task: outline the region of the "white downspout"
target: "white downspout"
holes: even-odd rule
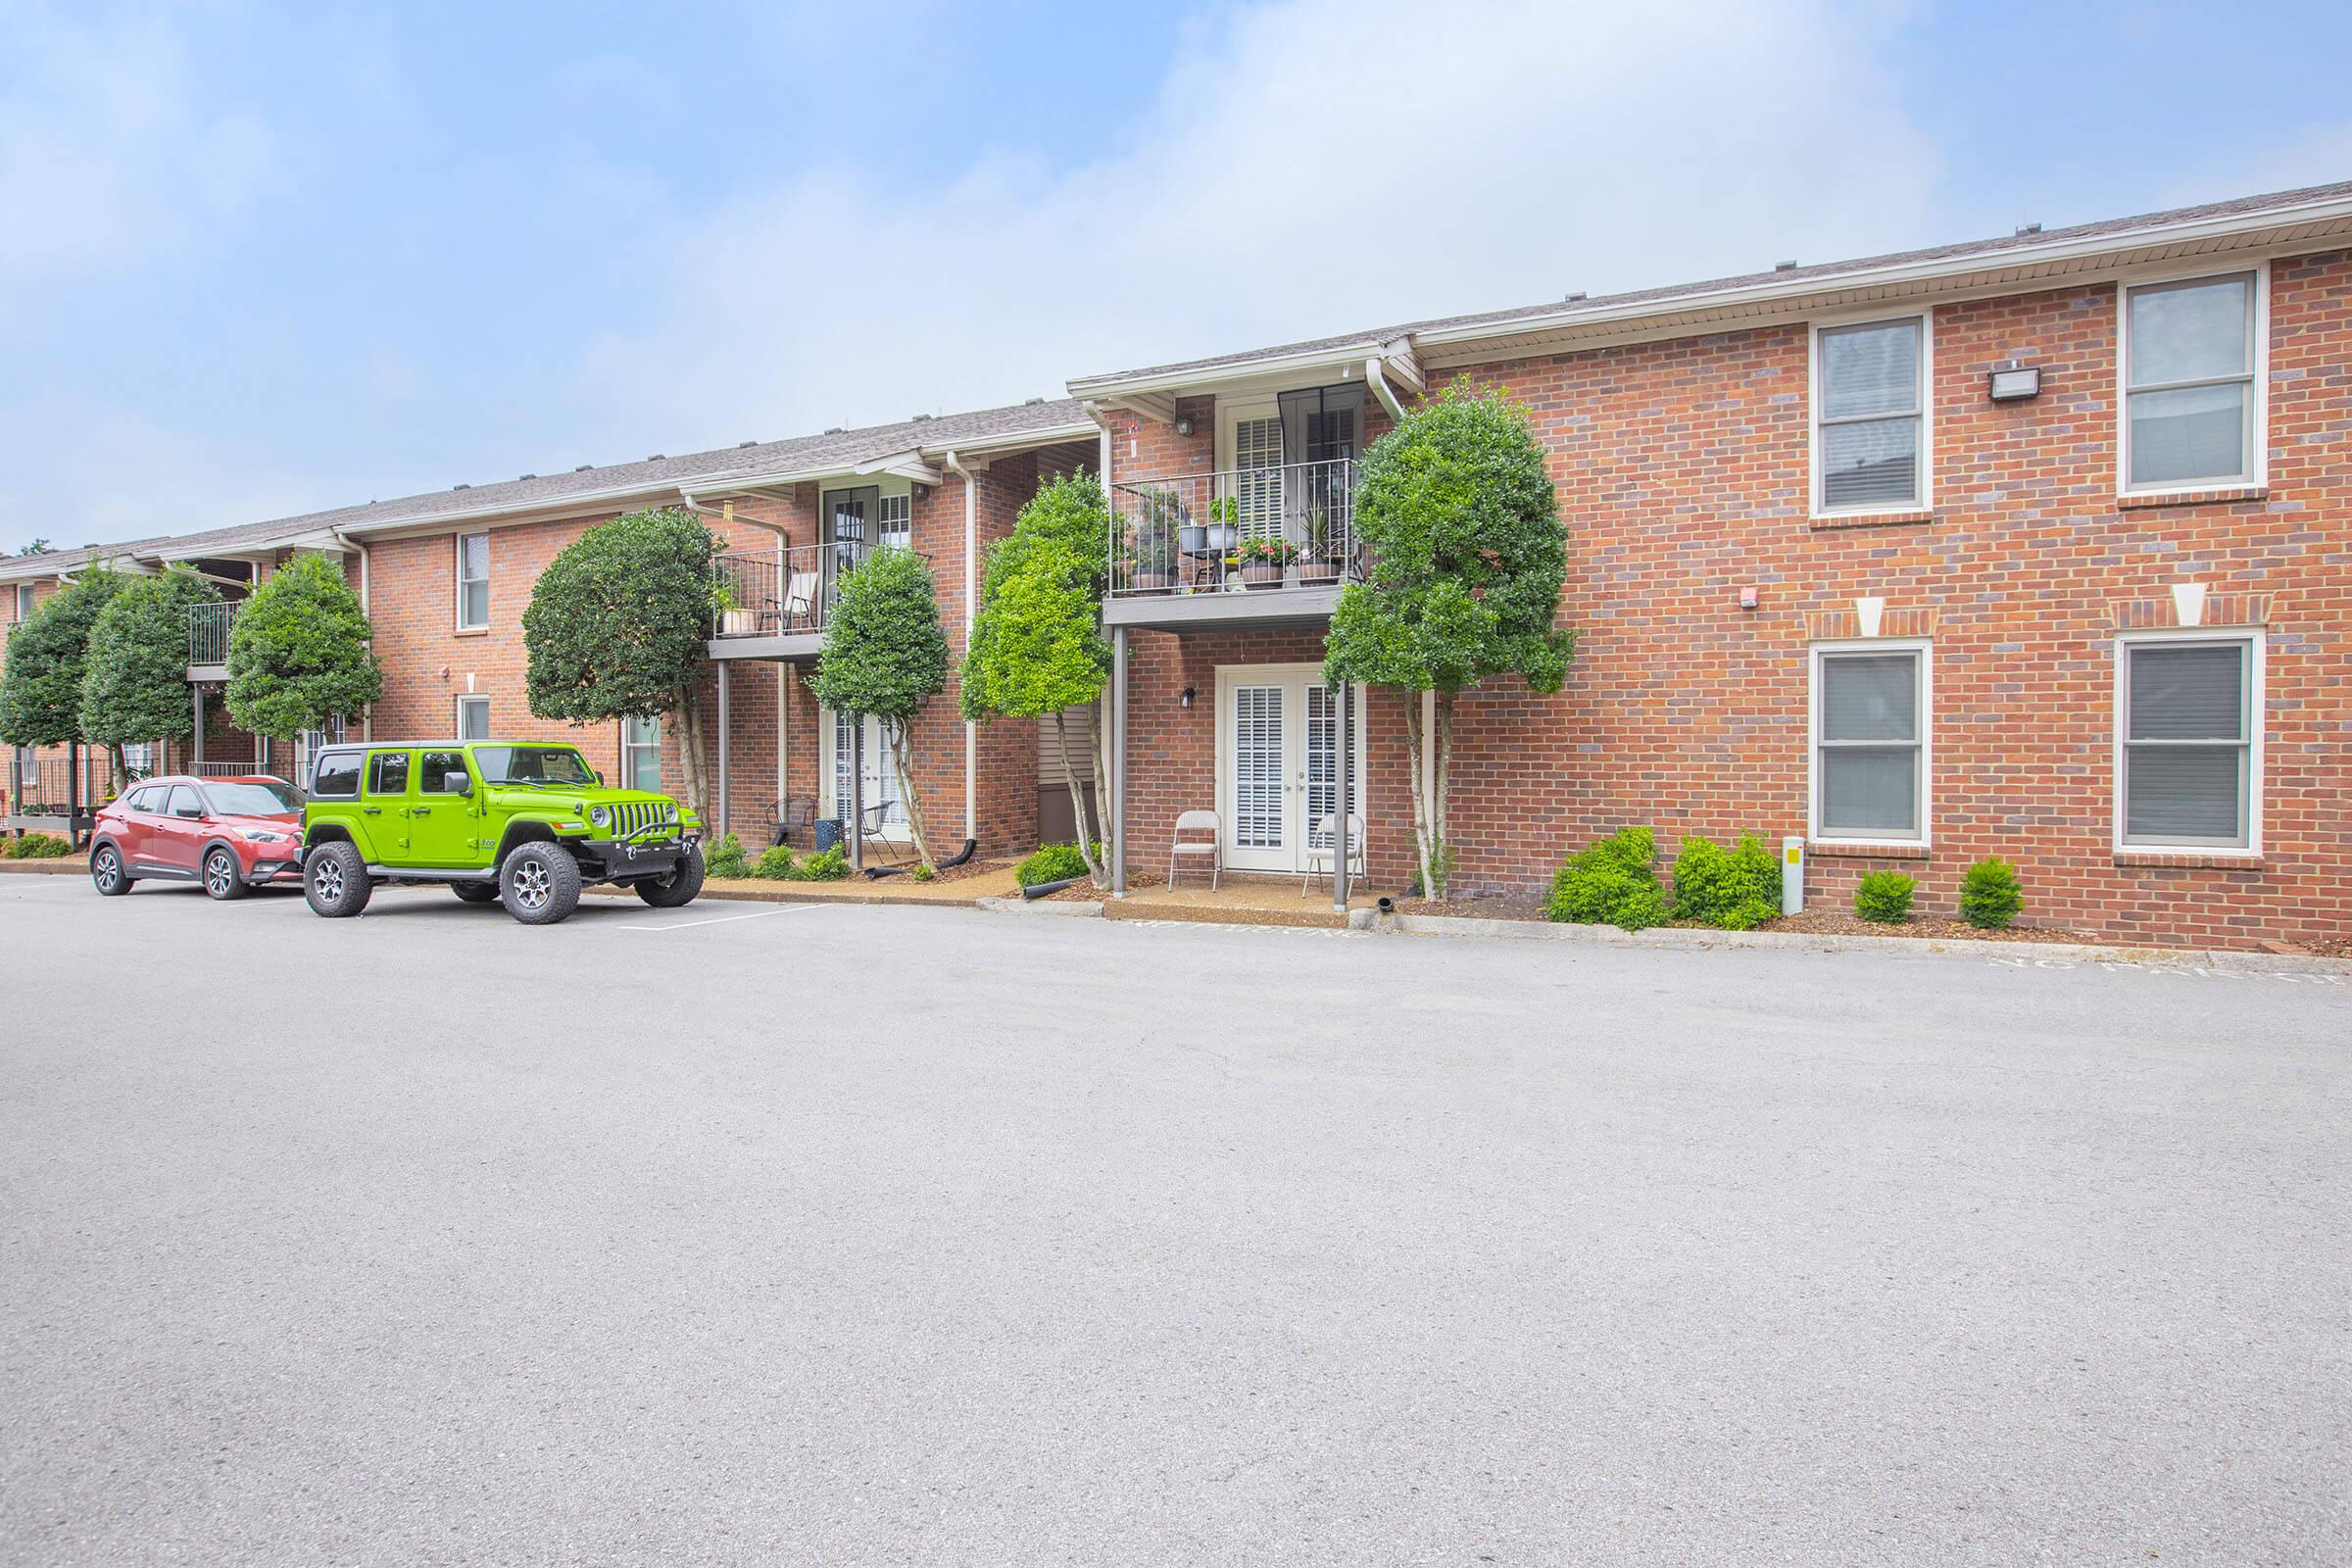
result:
[[[369,547],[363,541],[354,540],[341,530],[331,530],[331,535],[337,543],[357,552],[360,564],[359,596],[362,602],[363,614],[372,625],[370,597]],[[363,742],[372,742],[372,703],[363,710]]]
[[[1365,378],[1367,385],[1394,421],[1402,422],[1406,416],[1397,398],[1386,379],[1381,356],[1367,356],[1365,364]]]
[[[973,472],[961,462],[957,453],[950,449],[943,457],[944,466],[962,481],[964,499],[963,576],[964,627],[962,650],[968,658],[976,620],[977,565],[976,485]],[[969,841],[977,838],[976,784],[976,722],[967,718],[964,723],[964,838]]]

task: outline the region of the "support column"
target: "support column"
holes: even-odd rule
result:
[[[850,847],[850,864],[854,872],[863,872],[861,820],[862,814],[863,714],[848,714],[851,742],[851,764],[849,768],[851,795],[848,812],[844,821],[844,831]]]
[[[1345,914],[1350,894],[1349,865],[1351,800],[1353,789],[1353,728],[1354,683],[1344,681],[1338,687],[1337,698],[1335,765],[1337,813],[1335,828],[1333,892],[1335,909]]]
[[[729,662],[723,660],[716,662],[717,738],[717,791],[719,829],[721,835],[731,831],[729,760]]]
[[[191,770],[201,775],[204,759],[204,746],[206,723],[203,690],[202,685],[191,685],[194,725],[191,746]]]
[[[1113,628],[1110,718],[1109,784],[1110,855],[1111,891],[1115,898],[1127,897],[1127,847],[1126,793],[1128,698],[1130,652],[1128,627]]]
[[[788,661],[776,663],[776,700],[775,797],[780,820],[788,789],[788,702],[793,666]]]

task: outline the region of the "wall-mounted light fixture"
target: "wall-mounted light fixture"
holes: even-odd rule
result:
[[[1190,438],[1194,433],[1194,421],[1189,417],[1179,417],[1175,422],[1174,427],[1177,434],[1181,437]]]
[[[1988,391],[1990,399],[1997,402],[2016,401],[2034,398],[2040,392],[2040,368],[2035,366],[2028,366],[2017,360],[2012,360],[1992,368],[1988,378]]]
[[[1182,707],[1189,709],[1193,706],[1196,692],[1194,687],[1188,686],[1183,690],[1180,701]]]
[[[1744,611],[1756,611],[1760,606],[1760,585],[1743,585],[1739,591],[1739,607]]]

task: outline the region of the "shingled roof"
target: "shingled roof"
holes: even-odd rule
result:
[[[2003,236],[1829,263],[1777,269],[1688,283],[1403,322],[1367,330],[1074,379],[1072,389],[1249,366],[1256,362],[1375,351],[1403,340],[1467,328],[1497,328],[1538,320],[1570,322],[1578,316],[1622,316],[1627,308],[1650,304],[1666,308],[1764,285],[1829,284],[1850,275],[1940,262],[1998,258],[2003,255],[2218,220],[2257,216],[2352,196],[2352,180],[2044,230],[2037,226]]]
[[[604,501],[685,488],[722,490],[727,481],[778,474],[848,471],[860,464],[912,451],[936,453],[965,445],[975,449],[1094,428],[1081,403],[1061,398],[903,421],[627,463],[583,466],[569,472],[471,485],[181,535],[162,535],[25,558],[0,558],[0,580],[74,570],[97,560],[179,560],[264,548],[327,531],[368,531],[504,513],[557,509],[575,500],[586,510]]]

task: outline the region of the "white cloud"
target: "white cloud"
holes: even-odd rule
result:
[[[245,211],[273,180],[277,147],[255,114],[210,103],[204,84],[194,79],[180,32],[163,16],[36,5],[10,5],[0,10],[8,56],[0,66],[0,325],[14,301],[29,309],[30,285],[58,278],[130,270],[201,236],[223,220]]]
[[[887,191],[843,169],[807,173],[714,213],[679,234],[661,304],[644,329],[604,335],[584,353],[575,395],[601,442],[786,433],[1054,392],[1067,376],[1414,318],[1758,268],[1790,256],[1818,261],[1916,240],[1934,204],[1936,162],[1904,112],[1871,24],[1808,0],[1680,0],[1650,7],[1494,3],[1433,8],[1421,0],[1289,0],[1249,8],[1190,44],[1131,119],[1104,127],[1099,156],[1060,172],[1004,159],[977,159],[945,189]]]

